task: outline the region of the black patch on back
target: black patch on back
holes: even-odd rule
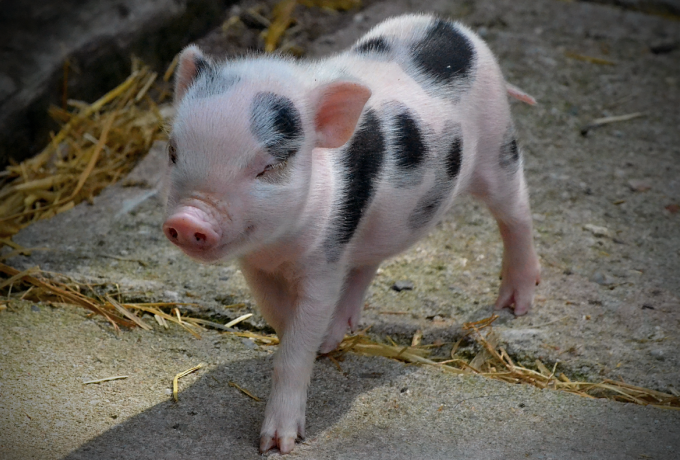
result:
[[[253,97],[251,116],[251,129],[256,138],[264,145],[270,155],[281,161],[285,161],[300,149],[303,139],[303,131],[301,118],[299,112],[290,99],[270,92],[260,92]]]
[[[343,192],[343,196],[336,215],[333,233],[329,239],[327,247],[327,256],[330,262],[336,262],[341,254],[339,246],[349,242],[356,231],[365,210],[374,192],[374,186],[380,172],[386,151],[385,141],[381,128],[379,118],[373,110],[368,110],[365,114],[365,118],[359,130],[355,133],[343,155],[342,161],[346,176],[346,184]]]
[[[456,137],[451,144],[445,160],[446,162],[445,167],[447,174],[448,178],[451,180],[457,177],[460,171],[462,160],[462,151],[463,141],[462,137]]]
[[[428,224],[432,219],[446,197],[450,191],[450,187],[436,182],[435,183],[434,187],[425,194],[418,202],[416,206],[409,216],[408,221],[409,227],[413,229],[418,229]]]
[[[361,44],[357,45],[354,49],[355,52],[362,54],[374,53],[378,53],[382,54],[390,52],[391,48],[387,42],[384,37],[377,37],[370,39]]]
[[[427,153],[427,148],[417,122],[408,111],[395,116],[395,139],[394,152],[397,167],[401,169],[412,170],[421,165]]]
[[[443,84],[450,83],[455,79],[467,78],[471,73],[475,52],[471,42],[449,22],[442,20],[436,20],[427,33],[424,39],[413,47],[413,60],[420,71],[434,79],[438,83]]]

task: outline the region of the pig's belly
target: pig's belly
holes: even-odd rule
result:
[[[387,185],[379,190],[364,216],[348,249],[348,261],[351,266],[359,266],[377,264],[406,250],[429,232],[449,209],[458,193],[457,189],[447,190],[442,197],[436,208],[422,212],[423,206],[422,198],[426,192],[400,189]],[[418,225],[414,226],[414,220],[419,220]]]

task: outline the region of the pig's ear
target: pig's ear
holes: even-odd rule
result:
[[[317,137],[317,147],[328,148],[334,148],[341,147],[351,138],[364,107],[371,95],[371,90],[365,86],[354,82],[334,82],[319,88],[316,95],[316,108],[314,120]]]
[[[210,66],[210,62],[196,45],[190,45],[183,50],[180,55],[175,78],[175,101],[181,100],[192,83],[198,74]]]

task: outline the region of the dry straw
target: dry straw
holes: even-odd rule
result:
[[[175,402],[178,402],[178,380],[206,366],[206,363],[201,363],[176,375],[173,380],[173,398]]]
[[[265,51],[270,53],[275,51],[284,52],[291,52],[295,54],[301,54],[295,51],[298,47],[285,40],[286,33],[301,28],[293,26],[297,21],[294,15],[297,6],[315,7],[334,12],[350,10],[361,6],[361,0],[282,0],[275,4],[269,17],[265,17],[261,13],[266,7],[262,4],[258,4],[248,9],[247,12],[250,18],[267,27],[262,31]],[[223,24],[221,30],[225,31],[241,22],[241,16],[231,16]]]
[[[342,373],[340,363],[346,354],[352,352],[369,356],[379,356],[412,364],[434,367],[448,373],[459,374],[475,374],[513,384],[527,384],[543,389],[559,390],[590,398],[604,398],[667,409],[680,410],[680,396],[661,392],[607,379],[597,382],[572,381],[562,371],[558,372],[558,362],[551,369],[539,360],[534,361],[535,369],[516,364],[500,344],[492,328],[492,323],[499,317],[494,315],[480,321],[467,323],[463,326],[464,336],[453,345],[448,358],[432,357],[432,351],[446,344],[421,344],[422,333],[417,331],[410,345],[401,346],[386,336],[388,343],[381,343],[368,337],[366,330],[355,335],[345,337],[337,349],[327,356]],[[17,286],[24,286],[13,294],[23,299],[46,302],[56,306],[67,304],[79,305],[105,317],[118,332],[119,326],[151,328],[137,313],[148,313],[154,317],[159,325],[168,328],[168,322],[176,324],[200,339],[205,326],[241,337],[247,338],[262,346],[278,345],[279,341],[276,336],[231,329],[238,323],[248,318],[253,314],[243,315],[225,325],[203,319],[182,316],[178,307],[186,304],[172,302],[140,303],[124,303],[108,295],[102,297],[95,294],[92,286],[69,279],[61,281],[53,278],[67,278],[62,275],[53,275],[52,279],[35,267],[21,272],[0,262],[0,271],[9,277],[1,283],[5,290]],[[465,340],[476,343],[478,351],[471,360],[458,353],[460,345]],[[241,388],[237,388],[252,397]]]
[[[132,73],[125,81],[95,102],[89,105],[79,101],[68,100],[69,110],[53,107],[49,110],[52,116],[62,127],[40,154],[21,163],[8,166],[0,176],[0,246],[9,244],[7,239],[23,228],[40,219],[47,219],[72,208],[83,200],[91,200],[107,186],[124,177],[149,149],[154,141],[164,137],[163,118],[156,104],[149,95],[157,79],[157,74],[134,59]],[[157,100],[162,100],[167,94],[160,93]]]

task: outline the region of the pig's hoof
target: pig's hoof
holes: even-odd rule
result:
[[[329,353],[337,348],[340,343],[343,339],[348,329],[349,325],[344,321],[338,321],[331,325],[331,326],[327,332],[327,334],[319,350],[320,354],[325,354]]]
[[[304,402],[303,404],[303,411],[297,415],[290,414],[287,415],[281,410],[269,416],[265,416],[265,420],[263,426],[260,437],[260,452],[264,453],[274,448],[278,448],[281,454],[285,454],[289,453],[294,449],[295,443],[298,438],[304,438],[305,432]]]
[[[344,332],[337,334],[329,334],[325,339],[319,350],[319,354],[326,354],[336,349],[344,337]]]
[[[264,453],[274,448],[278,447],[280,454],[288,454],[294,449],[297,438],[304,438],[304,427],[298,427],[297,431],[288,432],[288,430],[274,431],[273,433],[267,432],[261,433],[259,453]]]
[[[273,437],[266,435],[262,435],[260,442],[260,453],[264,453],[270,450],[270,449],[278,447],[280,454],[288,454],[294,449],[296,438],[291,436],[283,437]]]
[[[506,307],[513,309],[515,316],[521,316],[529,312],[533,302],[535,287],[540,283],[540,267],[537,261],[532,268],[523,272],[516,271],[503,274],[501,285],[498,298],[495,304],[495,309],[499,310]]]
[[[354,308],[350,310],[352,314],[347,314],[347,311],[341,316],[334,318],[327,331],[326,336],[319,350],[319,354],[326,354],[336,349],[341,342],[348,331],[355,331],[360,320],[360,309]]]

